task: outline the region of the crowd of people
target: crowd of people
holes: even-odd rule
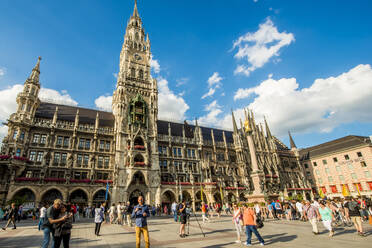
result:
[[[237,236],[236,243],[241,243],[242,233],[245,232],[246,238],[245,245],[250,246],[253,232],[262,246],[265,242],[258,230],[263,227],[263,220],[280,220],[309,222],[315,235],[319,235],[318,222],[321,222],[331,238],[335,233],[335,227],[343,225],[349,227],[354,226],[358,235],[365,236],[362,223],[368,221],[372,226],[372,202],[362,198],[356,198],[346,197],[345,199],[335,200],[320,199],[299,201],[295,200],[284,201],[274,200],[264,203],[235,203],[231,205],[227,203],[201,203],[196,210],[201,210],[202,224],[208,222],[215,217],[220,218],[222,213],[232,216],[232,220]],[[105,222],[111,224],[135,226],[136,234],[136,247],[140,247],[141,234],[143,235],[146,247],[150,247],[149,234],[147,226],[147,218],[151,216],[172,216],[175,222],[180,222],[179,236],[184,239],[187,235],[185,229],[192,212],[191,206],[185,201],[178,203],[151,206],[144,204],[143,197],[139,197],[136,205],[122,202],[114,203],[109,207],[105,201],[92,207],[88,206],[80,209],[79,205],[70,203],[63,203],[60,199],[56,199],[51,206],[44,204],[40,209],[32,211],[34,219],[39,218],[38,229],[43,231],[44,237],[41,247],[45,248],[49,247],[58,248],[63,244],[65,248],[69,247],[72,226],[74,222],[80,220],[80,213],[85,218],[93,218],[95,225],[95,235],[100,236],[101,225]],[[6,220],[6,225],[1,229],[6,230],[11,223],[16,230],[16,222],[21,220],[20,216],[24,213],[22,204],[18,208],[14,202],[4,211],[0,208],[0,219]]]

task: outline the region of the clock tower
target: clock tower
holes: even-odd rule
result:
[[[151,77],[150,59],[151,61],[150,42],[148,35],[142,26],[142,21],[139,15],[137,7],[137,1],[135,1],[134,11],[128,22],[122,48],[120,55],[120,62],[116,88],[113,95],[112,106],[113,112],[115,119],[115,140],[116,146],[113,197],[114,202],[123,201],[131,201],[135,203],[137,197],[141,195],[145,198],[146,203],[156,204],[160,203],[160,171],[158,159],[157,131],[158,99],[157,81]]]

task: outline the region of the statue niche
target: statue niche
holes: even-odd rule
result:
[[[133,124],[137,125],[146,126],[147,124],[147,105],[146,103],[140,94],[137,94],[136,96],[131,102],[129,106],[129,124]]]

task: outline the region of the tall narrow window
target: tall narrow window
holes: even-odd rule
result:
[[[43,152],[38,152],[37,157],[37,162],[42,162],[43,156]]]
[[[143,75],[143,71],[141,68],[139,71],[139,78],[142,79],[143,79],[144,73]]]
[[[133,68],[131,68],[131,77],[133,77],[134,79],[135,75],[135,69]]]

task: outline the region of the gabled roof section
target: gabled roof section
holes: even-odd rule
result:
[[[300,150],[301,161],[302,160],[306,160],[311,158],[312,157],[319,156],[330,153],[340,151],[344,149],[363,145],[371,145],[371,141],[369,137],[364,136],[360,136],[350,135],[338,139],[321,144],[311,147]]]
[[[170,124],[171,128],[171,135],[173,136],[177,136],[182,137],[183,135],[183,126],[185,126],[185,136],[188,138],[192,138],[194,137],[195,125],[193,125],[185,123],[182,124],[168,121],[158,120],[157,124],[158,128],[158,132],[159,134],[168,135],[168,124]],[[233,143],[233,132],[231,131],[225,131],[220,129],[211,128],[205,127],[200,127],[202,132],[203,138],[205,140],[212,140],[211,131],[213,129],[214,139],[215,137],[215,142],[223,142],[223,131],[225,132],[226,139],[227,143]]]
[[[83,108],[75,106],[70,106],[45,102],[41,102],[40,105],[36,111],[35,118],[43,118],[52,119],[57,106],[58,108],[57,120],[74,122],[77,110],[79,110],[79,123],[84,124],[90,124],[94,126],[97,114],[98,112],[99,116],[99,126],[112,127],[114,126],[114,117],[112,113],[108,112],[91,109]]]

